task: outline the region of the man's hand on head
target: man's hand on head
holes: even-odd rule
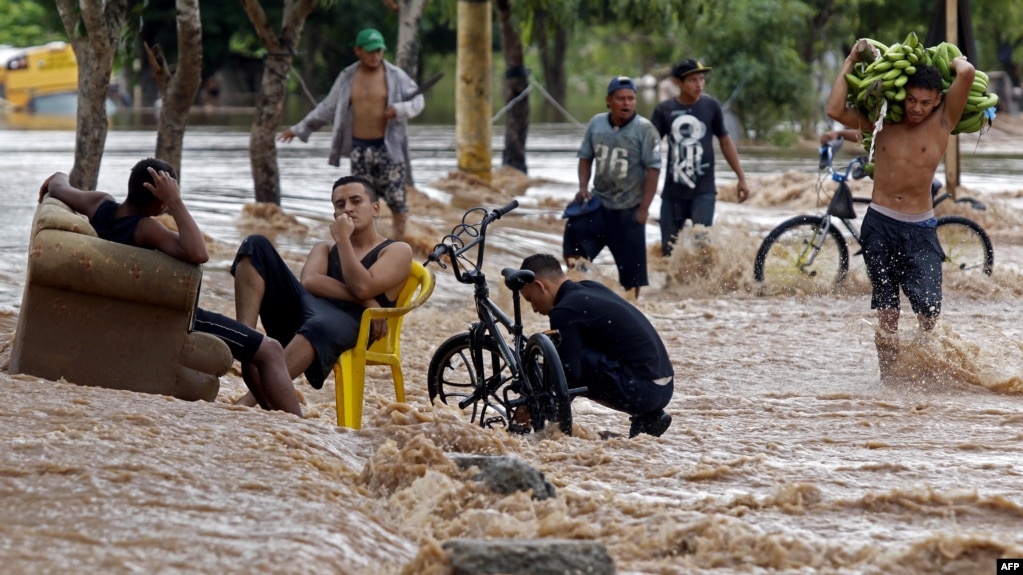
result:
[[[154,196],[166,205],[179,202],[180,200],[180,190],[177,181],[167,172],[150,167],[147,168],[153,179],[153,184],[147,182],[143,185],[154,194]]]

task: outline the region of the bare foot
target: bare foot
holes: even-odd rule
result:
[[[235,401],[233,405],[237,405],[249,407],[254,407],[258,406],[258,403],[254,397],[251,392],[247,392],[246,394]]]

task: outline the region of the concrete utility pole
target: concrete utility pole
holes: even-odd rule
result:
[[[957,188],[960,182],[960,164],[958,135],[951,135],[945,156],[946,190],[951,197],[956,198]],[[946,0],[945,4],[946,16],[946,41],[952,44],[958,45],[958,0]]]
[[[459,0],[457,16],[457,67],[456,90],[456,150],[459,169],[482,178],[489,182],[492,177],[492,108],[491,97],[492,75],[492,57],[491,53],[492,39],[491,4],[489,0]]]

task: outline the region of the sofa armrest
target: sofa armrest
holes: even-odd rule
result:
[[[182,366],[202,373],[211,374],[219,377],[225,375],[230,369],[234,361],[230,349],[224,341],[208,333],[192,332],[184,339],[180,361]]]
[[[40,229],[35,233],[30,250],[26,282],[30,285],[34,284],[175,309],[191,311],[197,301],[202,275],[202,267],[181,261],[160,252],[120,244],[79,233],[55,229]]]
[[[97,237],[97,234],[86,216],[77,213],[72,210],[64,203],[54,198],[47,196],[43,200],[35,212],[32,228],[34,234],[40,230],[47,229],[62,230]]]

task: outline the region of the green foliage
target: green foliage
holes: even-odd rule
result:
[[[0,0],[0,44],[4,44],[19,47],[24,47],[44,44],[51,41],[65,41],[67,38],[55,6],[51,2],[42,0]]]
[[[810,70],[797,51],[795,38],[791,31],[803,28],[811,11],[804,3],[794,0],[748,0],[716,3],[701,15],[694,29],[694,44],[703,48],[687,56],[700,58],[715,69],[708,76],[706,91],[724,102],[731,100],[730,107],[739,117],[746,132],[756,134],[768,134],[779,124],[799,117],[799,111],[807,106],[807,100],[815,90],[808,89]]]
[[[748,133],[767,139],[787,138],[797,123],[804,128],[824,119],[822,103],[837,70],[833,69],[858,37],[872,37],[887,43],[901,40],[912,29],[923,39],[934,20],[936,0],[507,0],[526,49],[526,64],[539,82],[546,84],[535,45],[537,24],[568,26],[566,107],[580,120],[603,108],[603,84],[613,74],[664,76],[672,63],[686,57],[699,57],[715,69],[708,77],[707,92],[730,104]],[[380,29],[389,42],[388,58],[393,60],[399,19],[379,0],[321,0],[314,15],[306,21],[294,64],[314,94],[325,94],[338,71],[355,60],[350,44],[358,30],[368,26]],[[223,66],[231,52],[259,57],[264,50],[241,7],[235,2],[202,2],[204,76]],[[1023,62],[1023,4],[1017,0],[988,0],[970,3],[978,51],[977,65],[984,70],[1002,69],[997,53],[999,46],[1008,46],[1017,62]],[[26,46],[66,38],[53,0],[0,0],[0,43]],[[423,75],[444,70],[453,84],[458,0],[428,0],[420,27]],[[125,41],[138,46],[141,40],[161,44],[170,62],[176,61],[175,0],[129,0],[133,10],[125,30]],[[279,24],[285,0],[263,1],[271,23]],[[499,32],[495,31],[495,93],[500,100]],[[639,109],[646,114],[653,105],[643,101]],[[497,18],[496,0],[491,0],[495,23]]]

